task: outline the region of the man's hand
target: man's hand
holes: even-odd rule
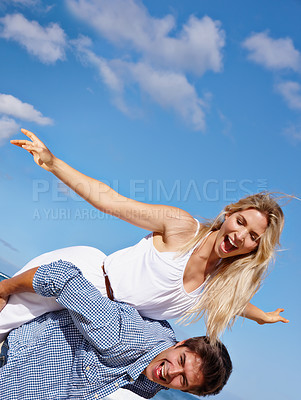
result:
[[[38,267],[28,270],[11,278],[2,280],[0,283],[0,312],[4,308],[10,295],[26,292],[34,292],[32,284],[33,279]]]
[[[0,298],[0,312],[1,312],[7,303],[7,299]]]
[[[9,295],[6,292],[5,283],[6,279],[0,282],[0,313],[5,306],[8,300]]]
[[[25,129],[21,129],[22,133],[23,133],[31,140],[10,140],[11,143],[24,149],[33,155],[35,161],[37,165],[50,172],[54,161],[55,157],[40,139],[36,135],[29,131]]]

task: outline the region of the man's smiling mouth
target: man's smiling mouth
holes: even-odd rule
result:
[[[164,380],[162,381],[166,382],[166,369],[165,362],[162,362],[156,369],[156,375],[159,380]]]

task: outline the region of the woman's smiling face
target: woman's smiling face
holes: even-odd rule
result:
[[[264,233],[268,225],[267,216],[263,213],[255,209],[247,209],[242,211],[236,212],[230,215],[229,214],[225,216],[225,220],[218,233],[215,244],[215,253],[221,258],[231,257],[233,256],[250,253],[257,248],[261,237]]]

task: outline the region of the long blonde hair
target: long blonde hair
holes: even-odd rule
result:
[[[179,321],[189,323],[197,321],[204,316],[208,335],[212,343],[215,343],[219,335],[224,331],[226,327],[231,327],[238,315],[242,315],[245,308],[248,303],[260,287],[267,273],[268,265],[274,255],[275,248],[279,243],[280,236],[284,225],[284,215],[273,194],[265,192],[261,192],[241,199],[237,202],[226,206],[216,219],[210,222],[203,224],[198,234],[181,249],[181,253],[191,249],[199,243],[202,245],[202,240],[208,232],[219,230],[223,224],[225,214],[230,215],[236,212],[248,209],[254,209],[259,211],[267,216],[268,225],[265,232],[261,237],[258,247],[250,253],[221,259],[214,273],[207,277],[204,290],[197,304],[182,317]]]

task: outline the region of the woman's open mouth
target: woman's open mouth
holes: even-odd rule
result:
[[[227,254],[237,249],[238,247],[231,238],[227,235],[226,235],[223,241],[220,246],[221,249],[223,253]]]

